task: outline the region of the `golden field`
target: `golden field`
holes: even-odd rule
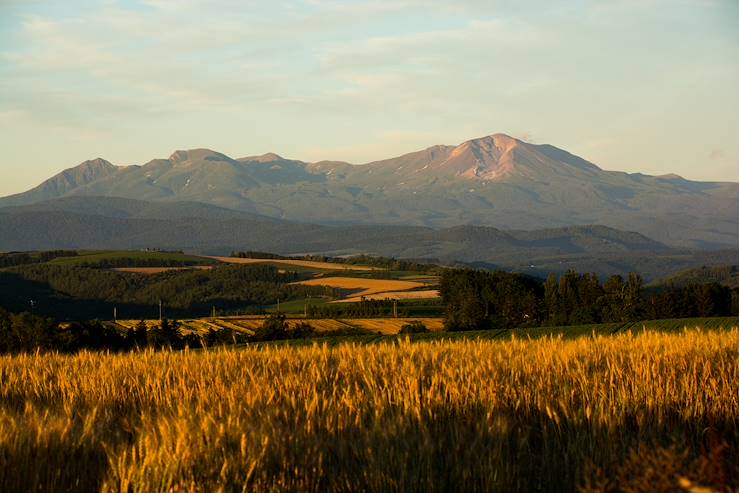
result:
[[[432,290],[400,291],[390,291],[356,297],[351,297],[335,301],[334,303],[338,303],[361,302],[363,298],[366,300],[421,300],[440,299],[440,293],[438,289]]]
[[[264,259],[242,258],[211,256],[207,256],[207,258],[223,263],[247,265],[269,264],[270,265],[299,267],[309,269],[336,271],[370,271],[383,270],[378,268],[366,266],[347,264],[312,261],[300,260]]]
[[[321,277],[295,283],[310,286],[326,286],[351,291],[352,298],[357,298],[366,297],[383,293],[406,291],[421,288],[429,285],[427,283],[414,281],[387,279],[375,279],[344,277]]]
[[[392,318],[344,319],[307,319],[297,318],[287,320],[289,324],[303,322],[307,323],[318,333],[326,333],[357,330],[386,335],[393,335],[398,334],[403,326],[415,320],[421,320],[430,331],[443,331],[443,318]],[[199,333],[203,333],[209,330],[219,330],[226,329],[247,334],[254,334],[263,324],[266,318],[265,316],[246,316],[242,317],[227,317],[196,319],[187,319],[178,321],[183,329]],[[137,320],[118,320],[117,325],[124,329],[133,329],[141,322]],[[160,325],[159,320],[146,320],[146,325],[150,328]]]
[[[276,346],[197,352],[149,352],[125,354],[29,355],[0,357],[0,491],[301,491],[312,492],[377,491],[693,491],[737,491],[739,440],[739,330],[719,332],[691,331],[674,335],[650,333],[597,338],[448,342],[294,347]]]

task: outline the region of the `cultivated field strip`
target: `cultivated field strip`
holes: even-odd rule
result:
[[[437,318],[379,318],[372,318],[368,319],[288,319],[288,323],[306,322],[318,333],[327,333],[349,331],[369,332],[374,334],[393,335],[398,334],[403,326],[415,320],[421,320],[429,330],[437,332],[443,330],[443,319]],[[265,316],[253,316],[251,317],[239,317],[192,319],[178,321],[182,329],[199,333],[204,333],[210,330],[220,330],[227,329],[249,334],[253,334],[264,324]],[[123,329],[132,330],[141,322],[136,320],[120,320],[115,323]],[[157,320],[147,320],[143,322],[150,328],[157,326],[161,323]]]
[[[417,290],[413,291],[395,291],[383,292],[338,300],[332,303],[340,303],[361,302],[362,299],[367,300],[425,300],[438,299],[440,298],[440,294],[439,290]]]
[[[210,256],[212,257],[203,257],[223,263],[247,265],[252,265],[265,264],[279,266],[298,267],[308,269],[315,269],[321,271],[377,271],[382,269],[373,267],[357,265],[337,263],[286,259],[260,259]]]
[[[653,491],[736,491],[739,474],[739,330],[719,332],[649,333],[569,340],[557,339],[378,344],[371,346],[258,347],[238,350],[61,355],[0,356],[0,491],[230,491],[305,492],[386,491],[432,492],[453,491]]]
[[[439,297],[439,290],[420,289],[429,287],[434,281],[416,281],[393,279],[368,279],[360,277],[320,277],[296,283],[308,286],[326,286],[350,291],[350,295],[336,303],[362,301],[362,299],[370,300],[399,299],[431,299]]]
[[[440,318],[380,318],[358,319],[304,319],[298,318],[288,318],[288,323],[306,322],[319,333],[328,333],[346,331],[355,331],[386,335],[396,335],[404,325],[419,319],[432,333],[431,338],[499,339],[515,337],[524,338],[559,337],[571,338],[614,335],[652,331],[671,333],[677,333],[687,330],[728,330],[739,325],[739,317],[732,317],[697,319],[680,319],[619,323],[593,324],[577,326],[553,327],[541,327],[444,333],[444,320]],[[264,324],[265,316],[234,317],[187,319],[177,321],[183,329],[203,334],[209,330],[221,330],[225,328],[248,334],[252,334]],[[135,328],[141,321],[135,320],[119,320],[114,324],[119,328],[127,330]],[[144,320],[148,328],[160,326],[159,320]]]

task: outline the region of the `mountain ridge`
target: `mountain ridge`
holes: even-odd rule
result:
[[[536,229],[574,225],[601,224],[618,229],[630,229],[674,246],[716,248],[739,246],[739,183],[695,182],[671,175],[659,176],[603,170],[593,163],[549,144],[531,144],[500,133],[462,142],[456,146],[438,145],[385,160],[358,165],[337,161],[306,162],[284,158],[275,152],[235,159],[211,149],[176,150],[168,159],[154,159],[142,165],[117,167],[107,162],[68,169],[28,192],[0,199],[0,206],[23,205],[68,196],[111,196],[143,200],[169,202],[179,201],[200,202],[280,219],[321,224],[387,224],[444,228],[462,224],[489,226],[505,229]]]

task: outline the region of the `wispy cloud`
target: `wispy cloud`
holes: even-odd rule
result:
[[[712,149],[708,156],[709,159],[714,160],[722,160],[726,157],[726,153],[723,149],[715,148],[717,149]]]

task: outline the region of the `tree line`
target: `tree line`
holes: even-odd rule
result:
[[[203,261],[194,259],[180,259],[168,258],[146,257],[111,257],[109,258],[100,258],[89,261],[78,262],[76,265],[80,267],[85,267],[101,269],[126,268],[167,267],[165,268],[178,267],[189,267],[206,264]]]
[[[46,351],[73,353],[84,350],[120,352],[149,349],[160,350],[165,349],[204,348],[253,342],[311,337],[316,333],[309,323],[302,321],[287,321],[284,314],[273,314],[267,317],[260,328],[252,335],[225,328],[218,330],[212,329],[197,333],[183,328],[178,321],[165,319],[152,326],[141,320],[133,329],[125,329],[97,321],[62,323],[26,312],[15,314],[0,308],[0,354],[13,354]]]
[[[544,281],[514,273],[451,269],[442,272],[440,292],[446,307],[446,327],[450,330],[473,330],[503,328],[574,325],[619,322],[630,322],[649,319],[739,316],[739,289],[732,289],[717,283],[690,284],[685,286],[666,286],[656,289],[645,289],[643,278],[635,272],[625,277],[615,275],[602,282],[596,274],[580,274],[572,270],[559,277],[553,274]]]
[[[49,351],[72,353],[83,350],[117,352],[148,349],[168,349],[201,348],[248,342],[251,338],[244,334],[225,329],[219,331],[213,330],[200,334],[184,331],[178,322],[165,319],[153,327],[149,327],[142,321],[132,330],[120,330],[108,324],[97,321],[90,321],[62,324],[50,319],[26,313],[14,314],[0,308],[0,353],[9,354]]]
[[[179,321],[165,318],[155,324],[148,324],[143,320],[130,329],[109,322],[91,321],[62,323],[26,312],[19,314],[12,313],[0,308],[0,354],[32,353],[36,351],[70,353],[82,351],[98,351],[121,352],[145,350],[166,350],[201,349],[257,342],[288,340],[345,335],[362,335],[370,333],[363,329],[349,328],[317,332],[308,320],[290,320],[282,313],[270,313],[252,334],[226,328],[212,329],[196,332],[183,326]],[[427,328],[421,321],[415,320],[405,324],[401,329],[400,334],[408,334],[428,332]]]
[[[309,303],[306,307],[306,314],[307,318],[327,318],[331,319],[342,318],[382,318],[391,317],[395,315],[402,318],[408,316],[408,313],[402,305],[395,305],[393,301],[389,300],[363,300],[359,302],[316,305],[312,305]]]
[[[322,255],[285,256],[272,253],[256,251],[233,251],[230,256],[236,258],[261,259],[286,260],[302,260],[318,262],[367,266],[394,271],[431,272],[436,272],[440,267],[430,262],[423,262],[362,254],[348,257],[333,257]]]
[[[24,252],[15,252],[0,254],[0,268],[4,268],[30,264],[38,264],[45,263],[60,257],[74,257],[78,256],[78,252],[74,250],[56,250],[52,251],[48,251],[32,253]]]

